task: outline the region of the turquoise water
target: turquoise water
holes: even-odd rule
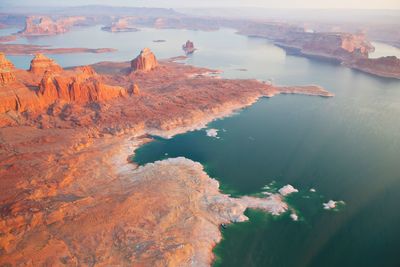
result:
[[[111,33],[100,31],[98,26],[76,30],[63,35],[17,41],[38,44],[47,44],[58,47],[113,47],[118,49],[116,53],[101,54],[57,55],[51,56],[64,66],[87,64],[103,60],[131,60],[144,47],[149,47],[161,58],[182,55],[181,46],[187,39],[193,40],[199,50],[186,61],[191,64],[224,70],[223,76],[230,78],[253,78],[273,81],[278,84],[319,84],[336,94],[335,98],[326,98],[289,95],[263,99],[236,115],[210,123],[208,127],[218,129],[219,139],[208,137],[205,130],[190,132],[167,140],[159,138],[137,150],[135,160],[141,164],[169,157],[184,156],[203,163],[209,175],[219,180],[224,191],[235,195],[256,194],[262,192],[264,186],[273,182],[276,188],[289,183],[301,191],[286,199],[299,215],[300,221],[294,222],[287,214],[279,217],[274,217],[258,211],[246,211],[251,221],[232,225],[223,230],[223,240],[215,249],[217,257],[216,266],[400,266],[400,260],[397,254],[400,243],[400,214],[398,210],[400,182],[400,81],[378,78],[331,63],[287,55],[284,51],[262,39],[243,37],[228,29],[212,32],[144,29],[134,33]],[[346,204],[338,210],[323,210],[322,203],[331,200],[343,200]],[[20,67],[27,68],[30,57],[22,56],[11,58]],[[166,39],[166,43],[153,43],[153,39]],[[316,193],[309,192],[309,188],[316,188]],[[244,67],[247,71],[238,71]]]

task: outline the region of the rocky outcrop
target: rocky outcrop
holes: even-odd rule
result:
[[[196,49],[195,50],[194,43],[189,40],[182,46],[182,48],[186,54],[187,55],[194,53]]]
[[[344,65],[364,72],[383,77],[400,79],[400,59],[394,56],[386,56],[388,57],[374,58],[375,59],[368,58],[364,58],[349,62],[345,62]]]
[[[31,90],[26,86],[18,81],[16,77],[17,71],[12,63],[7,59],[3,53],[0,53],[0,113],[4,113],[10,111],[24,111],[32,109],[40,106],[37,96],[33,90]],[[1,119],[0,122],[1,125]]]
[[[35,56],[31,62],[29,71],[37,75],[39,75],[43,74],[47,71],[54,72],[52,73],[60,72],[63,70],[55,61],[49,58],[44,55],[39,53],[35,55]]]
[[[5,57],[4,53],[0,53],[0,86],[3,86],[16,80],[16,78],[14,74],[14,69],[15,71],[14,65]]]
[[[15,69],[12,63],[5,58],[4,54],[0,53],[0,113],[4,113],[12,111],[20,112],[31,111],[35,113],[40,113],[53,104],[57,102],[64,103],[69,103],[84,104],[92,102],[101,102],[129,95],[128,90],[120,86],[109,85],[102,81],[102,77],[96,73],[92,67],[88,66],[83,66],[68,70],[64,70],[52,60],[42,55],[38,55],[31,61],[31,69],[28,71]],[[136,86],[132,93],[137,94],[139,90]]]
[[[140,94],[140,90],[138,85],[135,83],[136,84],[132,84],[130,92],[132,95],[138,95]]]
[[[241,27],[239,33],[251,36],[266,38],[272,40],[278,45],[286,49],[290,52],[306,56],[311,56],[336,60],[340,62],[368,57],[368,53],[374,50],[374,48],[371,43],[367,40],[365,34],[354,34],[342,32],[313,32],[307,31],[303,28],[283,23],[251,23]]]
[[[87,68],[81,68],[82,73],[79,75],[68,76],[56,74],[47,71],[40,83],[39,88],[38,95],[40,99],[49,105],[57,101],[62,101],[82,104],[92,102],[97,102],[106,101],[114,98],[126,96],[128,91],[123,87],[106,85],[99,80],[94,74],[93,70],[89,67]]]
[[[77,24],[86,20],[86,18],[79,16],[69,17],[65,17],[54,20],[50,17],[46,16],[30,16],[26,18],[25,27],[19,34],[27,36],[42,35],[53,35],[67,32],[73,26]]]
[[[131,61],[131,65],[132,71],[141,71],[145,72],[150,71],[156,68],[158,65],[157,59],[153,53],[149,48],[144,48],[141,52],[138,57]]]
[[[124,17],[118,19],[109,26],[102,27],[102,30],[112,32],[134,32],[139,30],[131,25],[131,21],[135,19],[134,17]]]

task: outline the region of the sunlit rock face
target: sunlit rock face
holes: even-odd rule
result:
[[[5,57],[4,53],[0,53],[0,86],[5,85],[12,82],[16,80],[14,73],[15,68],[13,64]]]
[[[56,72],[60,72],[62,71],[62,67],[60,66],[53,60],[40,53],[35,55],[31,62],[29,71],[37,75],[43,74],[47,71],[55,73]]]
[[[144,48],[141,52],[138,57],[131,61],[131,65],[132,71],[143,71],[145,72],[150,71],[154,69],[158,66],[158,63],[156,58],[152,51],[148,48]]]
[[[73,75],[60,75],[47,71],[40,83],[38,95],[43,102],[48,105],[58,100],[62,100],[68,102],[80,103],[82,104],[95,101],[100,101],[98,102],[109,100],[118,97],[126,96],[128,92],[125,88],[118,86],[112,86],[102,83],[92,68],[84,66],[76,69],[77,73]]]
[[[363,58],[345,63],[345,65],[362,71],[368,73],[383,77],[394,78],[400,79],[400,59],[394,56],[386,56],[388,57],[372,58]]]

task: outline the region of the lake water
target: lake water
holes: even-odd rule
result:
[[[395,56],[398,58],[400,58],[400,49],[396,47],[384,43],[376,42],[372,42],[372,44],[375,48],[375,51],[369,54],[369,57],[372,58],[377,58],[385,56]]]
[[[137,150],[135,160],[141,164],[170,157],[183,156],[201,162],[210,176],[219,180],[223,191],[234,195],[257,194],[268,184],[272,190],[289,183],[301,191],[286,198],[299,215],[299,221],[293,221],[288,214],[276,217],[257,211],[246,211],[251,221],[231,225],[223,231],[223,241],[214,249],[217,256],[215,266],[400,266],[398,251],[400,247],[400,214],[398,206],[400,196],[400,80],[379,78],[346,68],[338,64],[288,55],[284,51],[265,40],[237,35],[234,30],[224,29],[214,32],[145,29],[134,33],[112,33],[101,31],[98,26],[74,30],[62,35],[29,39],[18,39],[19,43],[46,44],[58,47],[114,47],[118,52],[103,54],[79,54],[50,56],[64,66],[81,65],[106,60],[132,60],[144,46],[151,48],[160,59],[182,55],[181,45],[188,39],[193,40],[198,50],[186,61],[190,64],[224,70],[223,76],[229,78],[253,78],[272,81],[277,84],[319,84],[337,95],[331,98],[289,95],[263,99],[236,115],[210,123],[208,127],[218,129],[218,139],[207,136],[205,130],[190,132],[167,140],[159,138]],[[335,210],[324,210],[321,204],[331,199],[344,201],[345,205]],[[10,57],[18,67],[28,68],[31,56]],[[165,39],[166,43],[154,43],[153,39]],[[314,187],[316,192],[309,192]]]

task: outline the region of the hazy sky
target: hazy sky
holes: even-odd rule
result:
[[[400,0],[0,0],[0,5],[17,5],[21,6],[34,5],[69,5],[83,5],[98,4],[124,6],[137,6],[160,7],[234,7],[247,6],[271,8],[340,8],[363,9],[400,9]]]

